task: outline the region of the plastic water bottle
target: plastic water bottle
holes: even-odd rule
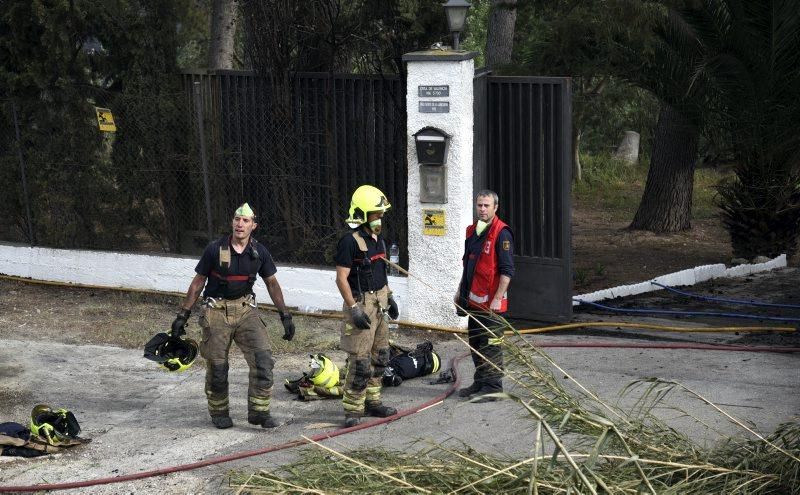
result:
[[[396,243],[392,243],[389,253],[389,260],[391,263],[398,264],[400,259],[399,252],[399,248]],[[399,271],[396,267],[392,266],[390,268],[390,275],[395,276],[399,276]]]

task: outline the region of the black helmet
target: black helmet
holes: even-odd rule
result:
[[[198,354],[198,346],[196,342],[190,339],[183,339],[179,337],[175,337],[163,332],[155,335],[145,346],[144,353],[144,357],[158,363],[168,371],[177,372],[184,371],[192,365]]]

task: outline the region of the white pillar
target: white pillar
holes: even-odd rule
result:
[[[465,228],[473,221],[473,86],[475,52],[430,50],[405,54],[403,59],[407,64],[408,205],[408,232],[409,278],[403,311],[405,320],[436,325],[466,327],[466,319],[456,316],[453,300],[462,272],[461,258],[463,253]],[[426,127],[438,128],[451,136],[446,159],[446,201],[437,203],[421,203],[420,196],[421,175],[414,134]],[[429,209],[442,213],[434,218],[444,221],[425,232],[424,218]],[[431,235],[430,232],[438,232],[444,235]]]

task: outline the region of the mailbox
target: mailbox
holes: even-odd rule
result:
[[[426,127],[414,134],[418,161],[420,165],[430,165],[441,166],[446,164],[449,142],[451,136],[441,130],[431,127]]]

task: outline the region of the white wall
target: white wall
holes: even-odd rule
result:
[[[66,250],[13,245],[0,243],[0,274],[50,281],[107,287],[185,293],[194,274],[194,269],[199,257],[164,256],[80,250]],[[341,310],[342,301],[335,284],[335,269],[317,269],[278,265],[277,277],[281,285],[287,305],[304,311]],[[406,279],[401,277],[390,277],[390,285],[401,308],[406,298]],[[263,283],[259,281],[255,287],[257,301],[264,303],[272,303]]]
[[[425,281],[411,277],[408,282],[408,300],[403,319],[426,322],[430,324],[462,328],[466,326],[466,318],[457,317],[452,301],[462,274],[461,262],[464,246],[464,231],[473,219],[472,185],[473,181],[473,89],[474,61],[471,57],[465,60],[440,60],[443,51],[412,53],[423,60],[408,60],[407,65],[407,115],[408,137],[408,234],[409,272]],[[447,204],[420,203],[420,174],[413,134],[427,126],[437,127],[452,136],[447,159]],[[423,209],[441,209],[445,211],[446,234],[442,236],[423,235]],[[419,100],[432,101],[449,101],[449,113],[419,113]],[[449,85],[449,97],[419,97],[419,85]],[[458,56],[465,59],[463,52]]]

